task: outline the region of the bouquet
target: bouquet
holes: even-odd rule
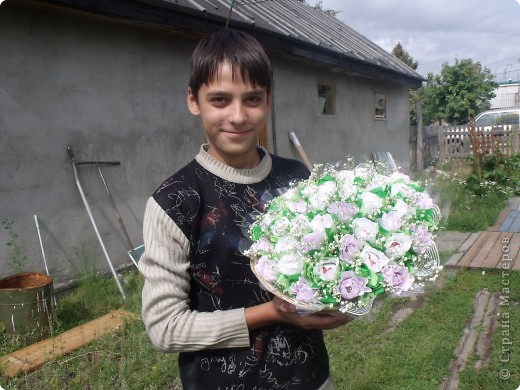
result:
[[[433,234],[438,225],[440,213],[427,192],[403,173],[383,174],[374,165],[361,165],[349,170],[346,165],[338,166],[321,165],[315,167],[309,179],[296,183],[268,203],[264,211],[255,217],[248,230],[248,237],[251,243],[245,254],[251,258],[252,270],[266,289],[304,311],[329,311],[362,315],[369,312],[375,298],[380,295],[405,296],[421,292],[425,281],[434,280],[441,268]]]

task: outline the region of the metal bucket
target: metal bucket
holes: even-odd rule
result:
[[[39,273],[21,273],[0,279],[0,326],[3,322],[4,333],[7,335],[20,336],[25,336],[28,341],[37,341],[46,338],[50,333],[52,317],[52,312],[53,280],[50,276]]]

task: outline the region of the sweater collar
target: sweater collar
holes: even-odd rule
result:
[[[272,162],[270,154],[263,147],[258,147],[260,150],[260,155],[264,154],[259,165],[250,169],[237,169],[229,166],[217,160],[207,152],[208,144],[203,144],[195,158],[198,163],[213,174],[225,180],[239,184],[253,184],[261,181],[267,177],[271,170],[272,166]]]

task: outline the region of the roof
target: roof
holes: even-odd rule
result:
[[[219,27],[225,26],[229,15],[231,27],[249,32],[261,41],[266,49],[279,51],[295,58],[312,62],[334,70],[369,78],[396,82],[418,88],[425,78],[392,55],[336,18],[296,0],[234,0],[233,7],[230,0],[135,0],[131,1],[81,0],[52,0],[41,2],[119,17],[166,26],[179,30],[203,33],[208,33]]]

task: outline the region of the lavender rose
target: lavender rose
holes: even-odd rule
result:
[[[410,275],[405,267],[392,262],[386,265],[382,271],[383,278],[385,282],[396,294],[400,294],[409,290],[412,285],[414,281],[414,277]]]
[[[270,259],[266,256],[262,256],[257,262],[256,266],[256,270],[267,282],[272,283],[278,279],[278,274],[276,270],[276,263]]]
[[[339,242],[340,252],[340,258],[344,260],[348,261],[352,260],[357,252],[360,251],[363,246],[363,243],[355,238],[353,235],[347,234],[341,238]]]
[[[427,227],[423,225],[417,225],[413,228],[412,247],[415,252],[419,254],[424,254],[429,247],[433,245],[433,233],[429,232]]]
[[[291,292],[295,295],[295,299],[300,302],[309,303],[316,302],[317,294],[318,290],[311,288],[307,280],[301,277],[298,281],[291,286]]]
[[[353,271],[347,271],[342,273],[341,278],[338,289],[342,297],[349,300],[365,294],[372,291],[367,285],[368,279],[366,278],[357,276]]]
[[[340,202],[335,202],[330,204],[327,210],[328,212],[337,216],[341,221],[346,222],[352,219],[354,215],[359,212],[359,208],[355,205],[351,203],[347,203],[342,201]]]
[[[308,234],[302,237],[302,246],[304,250],[309,251],[315,249],[319,249],[322,245],[326,238],[325,232],[324,230],[322,231],[315,231]]]
[[[400,229],[402,223],[400,214],[396,211],[391,211],[385,214],[381,217],[380,224],[382,228],[390,232],[396,231]]]

